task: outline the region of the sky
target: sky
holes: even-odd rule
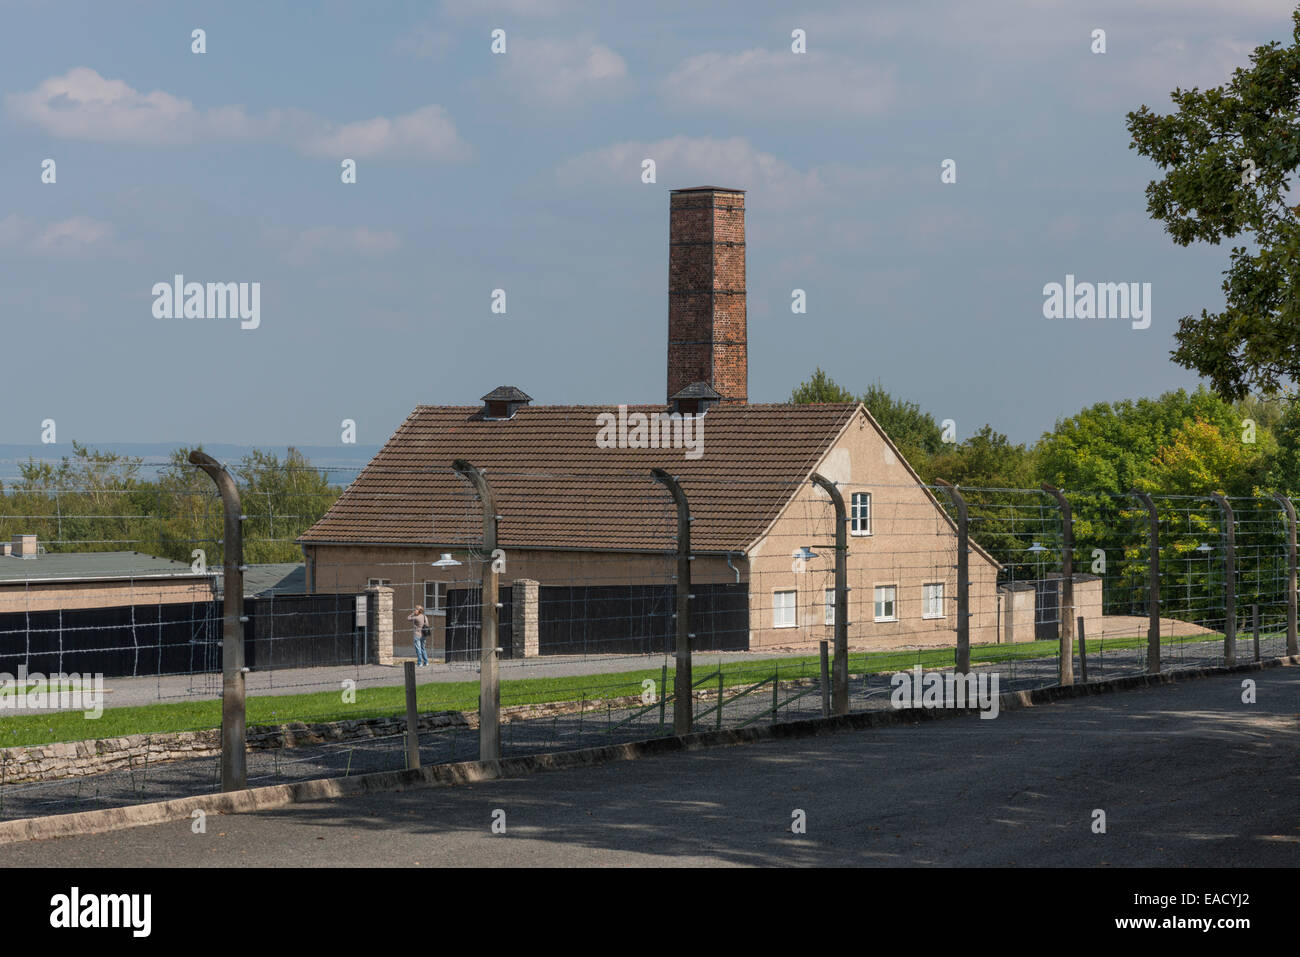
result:
[[[1261,43],[1290,40],[1292,3],[1268,0],[725,2],[582,3],[577,0],[445,0],[439,3],[6,2],[0,17],[0,443],[37,443],[51,418],[59,441],[330,445],[342,442],[342,420],[355,421],[357,443],[383,443],[417,404],[472,405],[498,384],[518,385],[540,404],[657,403],[665,394],[669,190],[706,184],[747,189],[749,401],[780,402],[818,366],[856,393],[875,383],[954,424],[959,441],[986,424],[1027,443],[1086,406],[1198,384],[1169,358],[1179,317],[1220,308],[1227,247],[1178,247],[1146,213],[1145,187],[1158,170],[1129,147],[1125,113],[1144,104],[1166,113],[1173,88],[1220,85]],[[1121,320],[1044,318],[1045,284],[1076,281],[1151,283],[1150,328]],[[260,283],[259,322],[155,317],[155,286],[180,274],[188,281]],[[791,312],[792,290],[805,290],[807,313]],[[356,183],[342,183],[344,159],[356,162]],[[491,311],[495,289],[505,290],[505,314]],[[655,183],[642,182],[644,159],[655,160]],[[42,182],[44,160],[54,159],[55,182]],[[793,52],[793,30],[806,36],[806,53]],[[493,53],[493,31],[504,31],[505,52]],[[941,181],[950,158],[957,181]]]

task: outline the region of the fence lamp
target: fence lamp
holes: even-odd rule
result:
[[[452,553],[442,553],[440,560],[431,563],[431,567],[450,567],[464,564],[453,558]]]

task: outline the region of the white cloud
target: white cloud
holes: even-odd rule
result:
[[[618,53],[596,41],[594,35],[587,33],[571,37],[557,38],[508,37],[508,53],[493,59],[500,61],[500,82],[518,98],[534,103],[556,104],[616,93],[622,88],[622,82],[627,76],[627,64]]]
[[[468,158],[469,149],[457,134],[454,124],[441,106],[426,106],[407,114],[391,118],[382,116],[327,129],[300,142],[301,148],[312,155],[370,158],[385,156],[423,156],[452,161]]]
[[[664,80],[663,88],[668,99],[676,104],[753,115],[828,113],[861,117],[881,114],[895,100],[893,70],[832,52],[811,50],[805,54],[796,54],[787,49],[773,51],[757,49],[734,53],[704,53],[685,60]]]
[[[442,11],[445,15],[457,18],[479,17],[485,13],[495,13],[526,17],[552,17],[574,8],[573,0],[443,0]]]
[[[285,260],[294,265],[304,265],[324,257],[360,255],[367,256],[381,256],[396,251],[401,245],[400,239],[394,232],[386,230],[373,230],[363,227],[349,228],[325,226],[306,229],[291,233],[281,230],[269,231],[266,238],[274,245],[281,247]]]
[[[802,172],[772,154],[758,149],[743,138],[686,137],[681,135],[656,141],[626,141],[582,154],[562,163],[555,174],[563,186],[610,185],[639,185],[643,158],[655,159],[657,181],[674,189],[707,184],[756,191],[767,208],[811,207],[834,201],[838,191],[849,191],[856,195],[887,184],[891,178],[890,172],[831,164]]]
[[[200,111],[189,101],[159,90],[143,94],[122,81],[106,79],[92,69],[78,66],[65,74],[45,80],[30,92],[5,94],[5,107],[8,114],[63,139],[125,143],[148,146],[251,139],[280,140],[312,155],[347,155],[368,157],[399,155],[452,161],[465,158],[469,152],[444,108],[432,104],[398,117],[376,117],[366,121],[337,125],[300,110],[272,110],[259,116],[249,115],[242,106],[222,106]]]
[[[68,255],[75,256],[92,248],[99,249],[114,237],[115,231],[111,223],[87,217],[74,217],[41,225],[13,213],[0,220],[0,245],[21,248],[44,255],[64,256]]]

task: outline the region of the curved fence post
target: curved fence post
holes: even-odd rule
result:
[[[1287,519],[1288,532],[1287,623],[1286,652],[1290,657],[1300,653],[1297,649],[1297,524],[1295,508],[1289,497],[1274,493],[1273,498],[1283,506]]]
[[[223,628],[222,661],[223,665],[221,770],[223,791],[244,790],[247,786],[244,636],[242,526],[241,501],[233,476],[221,463],[201,451],[191,451],[187,459],[210,476],[216,485],[222,498],[224,518],[223,559]]]
[[[1063,538],[1062,553],[1062,586],[1059,612],[1059,683],[1064,686],[1074,684],[1073,665],[1073,638],[1075,610],[1073,580],[1073,531],[1071,507],[1062,491],[1044,482],[1040,488],[1056,499],[1062,515]]]
[[[843,497],[836,484],[814,471],[810,476],[810,481],[825,490],[830,497],[835,511],[836,530],[835,537],[835,606],[833,662],[831,672],[832,700],[832,712],[837,715],[847,714],[849,710],[847,645],[848,615],[847,556],[848,552],[847,535],[848,516]]]
[[[1236,664],[1236,628],[1235,591],[1235,518],[1233,510],[1226,497],[1218,493],[1211,493],[1210,497],[1216,502],[1224,514],[1226,538],[1225,573],[1225,609],[1224,654],[1225,665],[1230,667]]]
[[[693,688],[691,654],[691,559],[690,528],[692,520],[688,501],[678,481],[663,469],[655,468],[651,470],[653,479],[667,488],[675,503],[677,514],[676,641],[674,689],[674,731],[678,736],[690,733],[693,727]]]
[[[483,514],[483,547],[486,554],[481,575],[481,651],[479,721],[479,760],[485,762],[499,761],[501,757],[498,625],[499,615],[499,585],[496,561],[498,519],[493,492],[482,471],[463,459],[453,461],[453,469],[474,487],[482,504]]]
[[[955,485],[943,479],[935,479],[955,505],[958,514],[957,529],[957,606],[955,672],[961,676],[970,672],[969,611],[969,560],[968,513],[967,504]]]
[[[1148,521],[1148,610],[1149,617],[1148,636],[1148,663],[1147,670],[1149,674],[1159,674],[1161,669],[1160,652],[1160,570],[1158,515],[1155,506],[1149,494],[1138,490],[1132,490],[1129,495],[1138,499],[1147,511]]]

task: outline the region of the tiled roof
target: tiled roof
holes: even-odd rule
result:
[[[51,581],[64,581],[68,582],[157,578],[208,578],[210,574],[195,573],[189,564],[132,551],[110,552],[58,552],[42,553],[31,559],[8,556],[0,557],[0,583]]]
[[[496,388],[482,397],[482,401],[525,402],[531,401],[531,397],[516,387],[503,385]]]
[[[703,418],[703,457],[689,460],[682,449],[601,448],[596,445],[601,413],[619,414],[615,406],[524,406],[509,420],[483,421],[479,407],[418,407],[321,520],[299,539],[305,543],[361,543],[426,545],[474,544],[482,540],[482,512],[468,483],[450,469],[452,461],[463,458],[484,471],[496,497],[499,542],[502,547],[634,550],[672,549],[676,529],[675,512],[666,489],[651,480],[650,468],[662,467],[680,480],[693,509],[692,546],[701,551],[739,550],[756,541],[821,458],[859,407],[854,403],[799,405],[737,405],[714,408]],[[663,406],[632,406],[626,413],[663,413]]]

